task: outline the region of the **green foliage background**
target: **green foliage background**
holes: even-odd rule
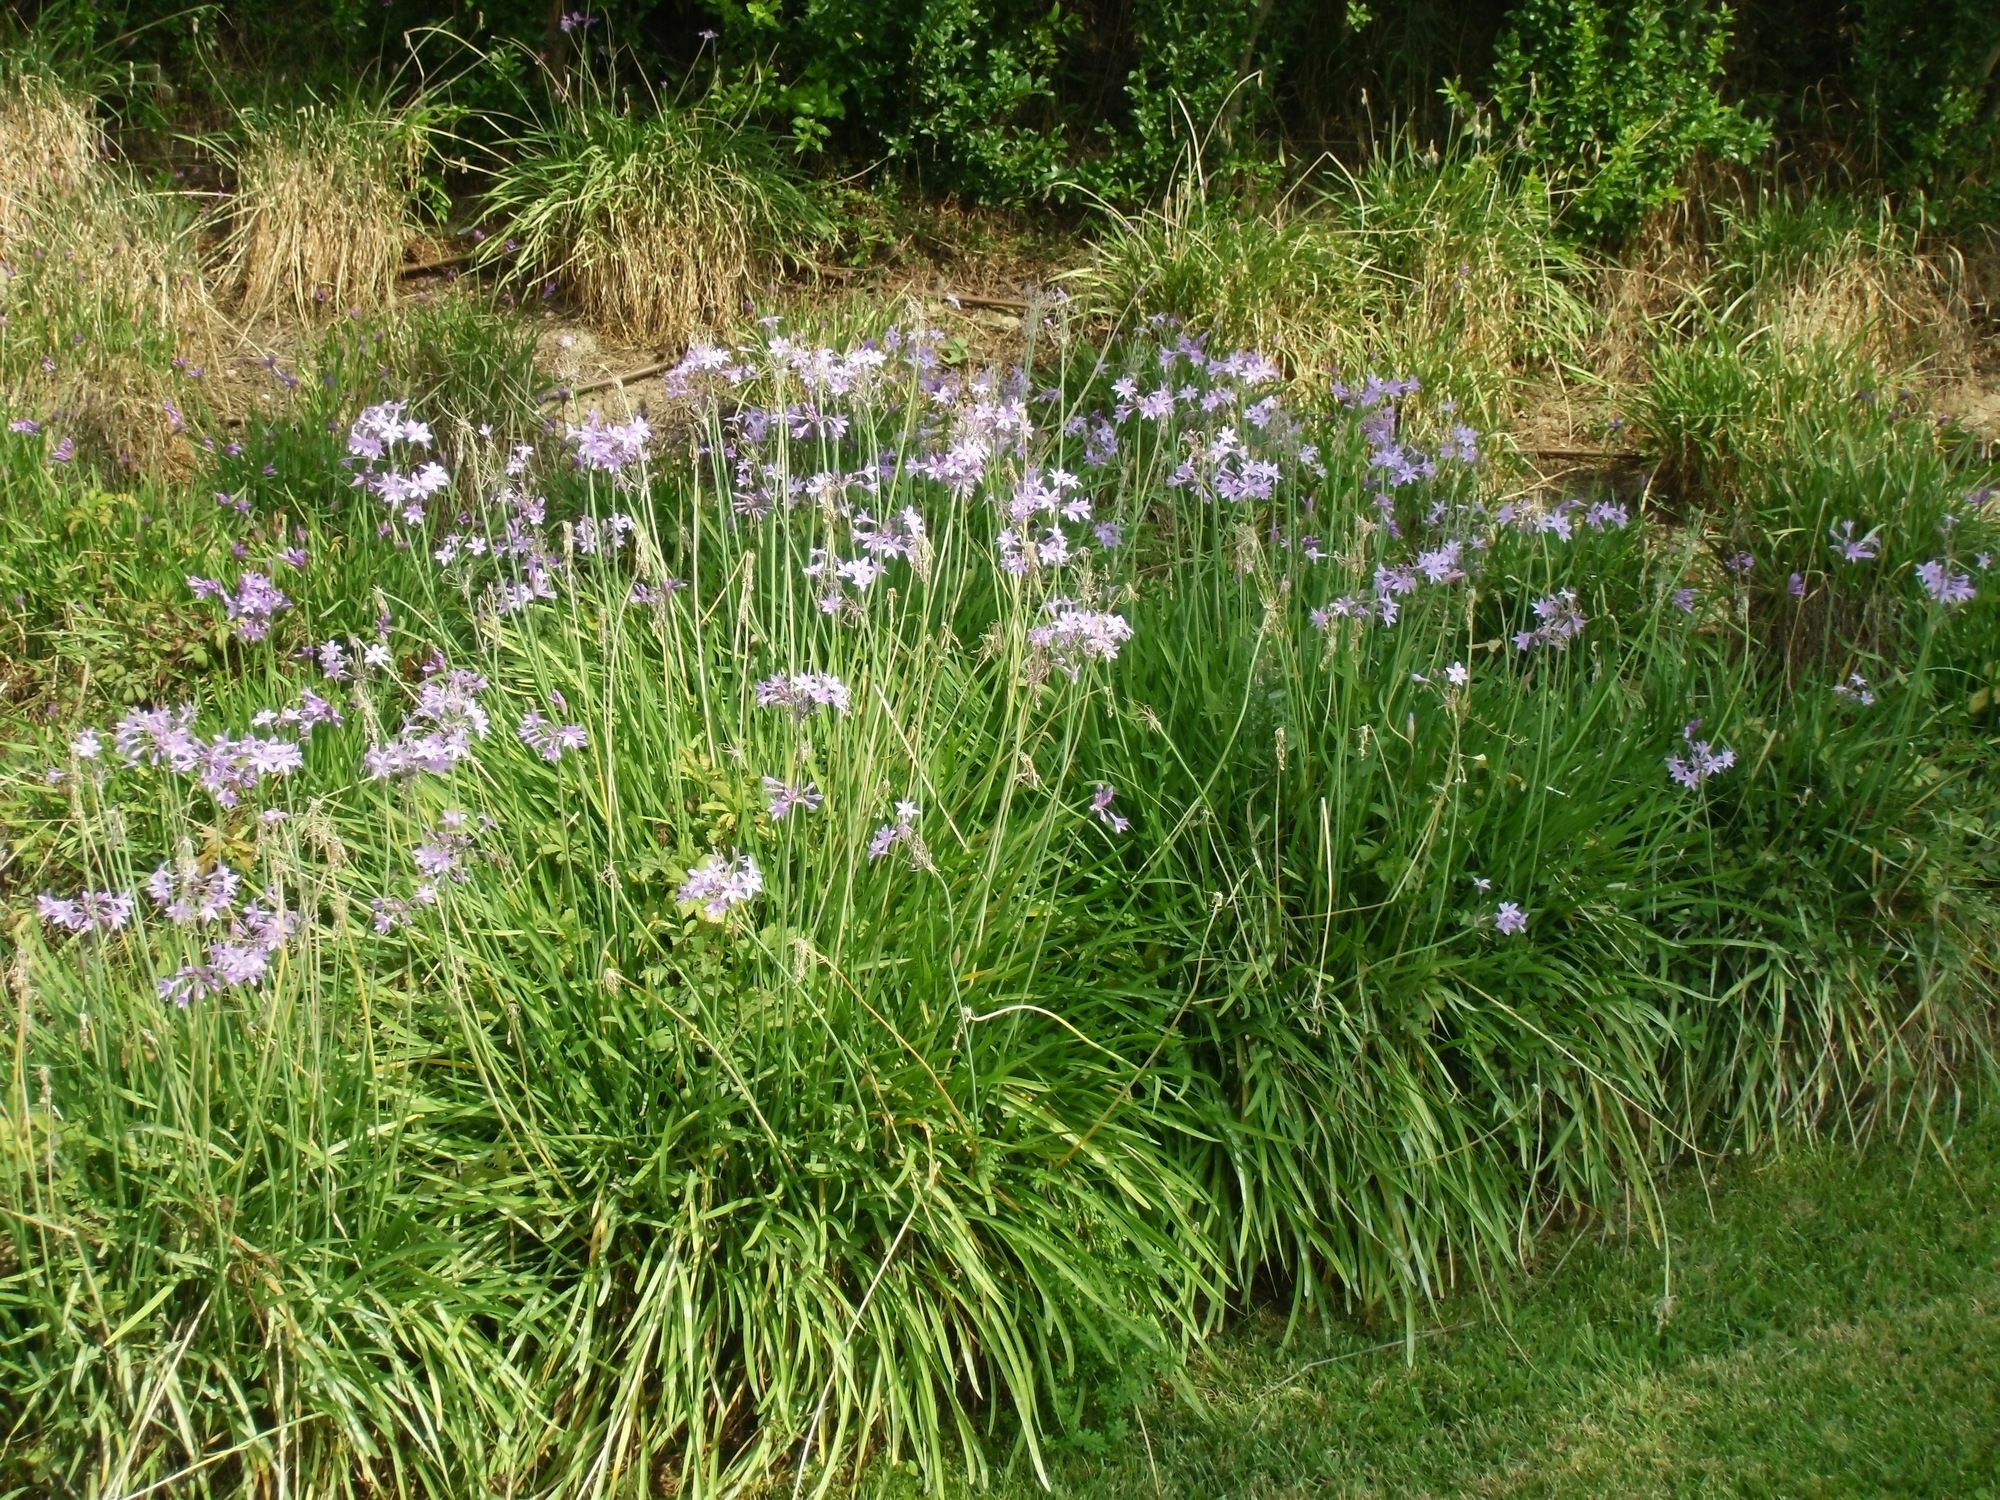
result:
[[[532,86],[513,41],[563,69],[612,50],[633,60],[635,85],[719,93],[793,136],[801,150],[848,164],[891,163],[930,187],[996,202],[1144,198],[1167,178],[1194,138],[1209,170],[1250,171],[1364,142],[1392,120],[1443,130],[1491,105],[1527,155],[1576,187],[1575,216],[1587,232],[1615,234],[1671,193],[1674,176],[1698,156],[1742,159],[1769,139],[1758,120],[1834,143],[1886,185],[1974,217],[1990,206],[2000,107],[2000,9],[1981,0],[1851,0],[1830,9],[1798,1],[1648,0],[1630,7],[1599,0],[1350,0],[1338,6],[1295,0],[669,0],[607,6],[515,0],[447,11],[410,0],[292,0],[264,7],[185,7],[168,0],[48,5],[18,11],[28,32],[93,45],[114,72],[141,61],[184,62],[191,49],[303,85],[402,62],[411,40],[442,26],[490,58],[460,81],[465,91],[516,97]]]

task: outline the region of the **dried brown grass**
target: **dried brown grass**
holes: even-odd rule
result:
[[[319,320],[355,309],[372,312],[391,301],[408,242],[423,231],[416,209],[427,145],[422,127],[394,112],[311,105],[286,115],[246,119],[234,157],[235,191],[224,210],[227,278],[246,317]]]
[[[1648,220],[1620,258],[1600,271],[1595,300],[1599,319],[1592,364],[1613,385],[1644,380],[1656,344],[1722,325],[1742,335],[1767,331],[1786,349],[1838,346],[1882,369],[1942,383],[1963,377],[1974,364],[1978,342],[1966,259],[1956,245],[1911,230],[1882,208],[1872,211],[1850,199],[1760,202],[1740,180],[1716,179]]]
[[[89,101],[49,79],[32,73],[0,78],[0,251],[14,247],[30,236],[41,210],[47,205],[68,202],[86,194],[100,176],[101,138]]]
[[[60,429],[84,455],[135,472],[178,474],[192,466],[185,425],[201,394],[184,369],[215,365],[227,340],[228,328],[211,295],[201,253],[198,218],[177,195],[148,190],[120,163],[104,155],[91,101],[43,77],[18,74],[0,84],[0,245],[11,273],[0,281],[0,306],[7,323],[0,369],[13,404],[43,419],[60,412]]]
[[[130,471],[180,477],[192,467],[192,444],[186,429],[206,406],[209,389],[187,372],[216,369],[231,339],[228,324],[209,292],[191,219],[175,205],[109,174],[90,193],[44,209],[28,222],[43,247],[9,289],[8,318],[24,336],[13,383],[33,410],[62,412],[62,430],[85,450]]]

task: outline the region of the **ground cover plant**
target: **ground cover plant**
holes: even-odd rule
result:
[[[1200,1404],[1165,1399],[1133,1411],[1110,1440],[1075,1444],[1054,1465],[1055,1492],[1072,1497],[1206,1495],[1233,1499],[1373,1495],[1739,1495],[1982,1494],[2000,1461],[1993,1418],[2000,1227],[1984,1209],[2000,1186],[2000,1129],[1991,1118],[1934,1121],[1930,1139],[1801,1148],[1683,1176],[1657,1204],[1668,1255],[1632,1220],[1552,1238],[1532,1279],[1446,1304],[1411,1349],[1392,1329],[1353,1327],[1286,1339],[1282,1321],[1269,1319],[1217,1340],[1195,1375]],[[885,1472],[870,1494],[910,1494],[909,1476]],[[1001,1493],[1031,1496],[1033,1485],[1016,1481]]]
[[[855,328],[825,342],[778,325],[689,352],[665,377],[653,419],[586,416],[538,436],[386,399],[368,359],[300,391],[297,415],[216,445],[196,486],[109,497],[80,521],[61,433],[16,420],[4,456],[26,529],[194,539],[171,587],[216,629],[219,663],[180,693],[20,737],[7,761],[16,838],[4,1320],[12,1476],[34,1489],[607,1494],[838,1482],[872,1453],[940,1480],[1002,1460],[1039,1474],[1046,1437],[1100,1419],[1093,1394],[1161,1376],[1247,1296],[1416,1321],[1433,1298],[1519,1261],[1545,1216],[1618,1199],[1686,1150],[1908,1117],[1955,1097],[1982,1055],[1990,1011],[1990,791],[1968,701],[1995,661],[1988,474],[1975,451],[1831,350],[1802,365],[1772,343],[1708,355],[1713,381],[1796,383],[1709,509],[1663,491],[1512,492],[1448,397],[1378,374],[1280,397],[1277,365],[1157,322],[1107,346],[1054,311],[1032,319],[1013,368],[954,368],[922,327]]]

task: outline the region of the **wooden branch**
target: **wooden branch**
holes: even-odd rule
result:
[[[403,277],[422,275],[464,264],[474,258],[478,252],[473,248],[428,261],[404,265],[398,269],[397,275]]]
[[[1612,463],[1620,462],[1639,463],[1648,462],[1647,455],[1628,449],[1523,446],[1520,451],[1531,456],[1563,462]]]
[[[678,361],[671,359],[663,359],[654,363],[621,373],[604,376],[573,386],[561,386],[544,395],[540,400],[545,404],[568,400],[580,395],[614,386],[620,386],[665,372]]]

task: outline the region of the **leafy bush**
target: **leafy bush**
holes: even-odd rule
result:
[[[1575,192],[1570,211],[1579,226],[1594,235],[1613,239],[1631,230],[1646,211],[1676,199],[1680,174],[1699,156],[1743,162],[1763,146],[1769,132],[1719,96],[1731,21],[1730,8],[1716,0],[1647,0],[1635,6],[1608,5],[1599,0],[1521,0],[1496,48],[1493,90],[1496,111],[1532,165]]]
[[[1977,222],[2000,204],[2000,91],[2000,10],[1979,0],[1949,0],[1936,4],[1914,4],[1909,0],[1864,0],[1856,8],[1853,42],[1854,85],[1863,103],[1882,160],[1897,184],[1928,189],[1963,220]]]

